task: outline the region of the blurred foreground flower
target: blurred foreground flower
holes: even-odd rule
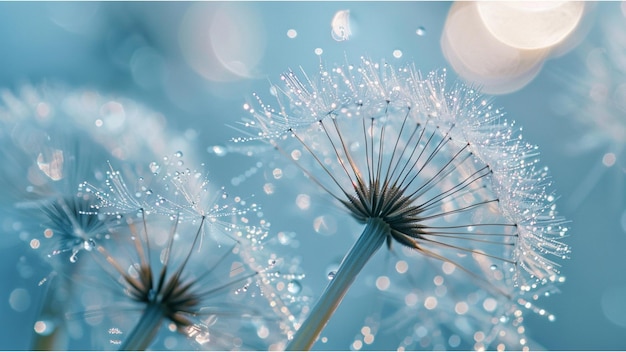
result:
[[[547,168],[538,167],[537,148],[524,142],[513,123],[503,118],[503,111],[494,108],[473,89],[462,85],[446,86],[445,74],[432,73],[425,79],[411,65],[397,68],[363,59],[360,66],[346,65],[327,70],[322,66],[319,76],[312,78],[303,73],[300,77],[290,71],[281,76],[282,86],[273,88],[278,104],[275,108],[258,98],[261,111],[245,105],[253,117],[244,124],[258,132],[251,139],[267,140],[288,158],[293,159],[306,175],[340,203],[356,219],[365,225],[363,232],[342,262],[334,277],[287,348],[297,350],[310,349],[359,272],[385,242],[390,249],[396,243],[412,248],[424,256],[442,261],[467,274],[475,283],[507,300],[553,289],[551,285],[559,280],[557,265],[547,255],[564,259],[570,248],[561,242],[567,231],[555,210],[554,197],[550,192]]]
[[[6,89],[0,92],[0,151],[4,164],[0,176],[5,188],[0,203],[10,229],[18,234],[5,237],[4,241],[19,237],[47,262],[56,257],[54,272],[42,280],[41,285],[47,281],[47,296],[43,301],[41,315],[35,325],[33,349],[67,349],[65,322],[60,316],[74,286],[65,279],[79,268],[79,252],[93,250],[97,241],[107,235],[113,224],[108,216],[95,217],[87,214],[98,200],[90,196],[76,197],[77,187],[80,181],[101,179],[104,173],[102,167],[107,160],[124,160],[131,161],[149,160],[161,154],[160,150],[167,147],[163,116],[151,111],[132,101],[118,97],[107,97],[90,90],[69,91],[61,86],[44,84],[36,87],[27,85],[22,87],[16,95]]]
[[[569,121],[573,118],[577,122],[571,126],[577,130],[578,139],[566,146],[576,157],[591,152],[599,153],[595,166],[588,167],[589,171],[570,198],[570,203],[573,208],[578,207],[598,184],[602,176],[607,172],[617,173],[616,180],[612,185],[612,195],[616,197],[618,206],[623,206],[625,201],[623,181],[626,174],[626,25],[625,21],[626,7],[623,3],[607,3],[599,9],[602,20],[597,22],[594,35],[589,35],[576,52],[579,56],[579,63],[585,65],[577,74],[559,73],[564,82],[564,93],[557,94],[553,111]]]

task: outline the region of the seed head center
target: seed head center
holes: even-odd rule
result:
[[[381,220],[389,226],[389,232],[387,235],[388,245],[391,245],[391,239],[395,239],[403,244],[413,248],[420,248],[415,241],[420,238],[419,229],[425,226],[420,224],[420,218],[419,214],[423,211],[420,207],[412,204],[414,199],[404,194],[404,190],[395,185],[382,185],[377,181],[373,181],[367,188],[362,182],[355,186],[356,194],[348,196],[348,201],[343,202],[346,207],[351,211],[353,217],[359,221],[365,223],[368,219],[377,218]]]

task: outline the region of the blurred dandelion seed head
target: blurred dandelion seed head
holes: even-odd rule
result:
[[[616,188],[620,188],[626,172],[626,83],[626,39],[623,13],[617,9],[618,4],[607,4],[607,8],[602,13],[602,19],[595,30],[597,35],[590,35],[586,41],[576,49],[577,61],[582,69],[575,73],[559,72],[564,90],[556,93],[552,110],[557,115],[569,121],[573,118],[576,122],[570,126],[575,129],[576,139],[567,138],[566,150],[575,157],[589,153],[594,153],[596,165],[589,167],[589,172],[581,181],[578,187],[570,197],[572,206],[577,207],[596,189],[602,176],[607,172],[613,175]],[[621,205],[624,199],[616,195],[624,193],[617,189],[613,194],[617,196],[616,204]],[[611,6],[616,6],[610,11]]]
[[[84,180],[98,180],[104,172],[101,167],[105,160],[135,160],[147,158],[164,146],[164,117],[128,99],[103,95],[91,90],[69,90],[60,85],[44,84],[38,86],[24,85],[15,92],[4,90],[0,93],[0,152],[6,162],[0,177],[10,190],[3,199],[2,206],[16,223],[24,223],[20,237],[27,241],[37,241],[40,245],[35,249],[46,259],[66,252],[70,262],[75,262],[80,251],[93,249],[95,243],[107,235],[108,216],[95,217],[87,214],[97,202],[97,198],[85,193],[77,194],[77,185]],[[142,125],[147,125],[142,129],[137,128]]]
[[[396,67],[362,58],[360,65],[347,64],[328,69],[322,65],[317,76],[289,71],[281,76],[281,84],[276,86],[276,106],[255,95],[259,109],[245,104],[252,117],[243,122],[253,136],[242,140],[265,139],[284,155],[293,160],[308,177],[345,207],[357,220],[364,222],[369,218],[380,218],[388,225],[387,244],[397,242],[414,249],[428,257],[449,262],[488,287],[498,285],[496,291],[507,296],[524,295],[543,286],[550,287],[559,281],[557,261],[567,256],[570,247],[561,242],[567,232],[564,220],[557,215],[547,168],[538,167],[537,147],[522,140],[520,130],[474,88],[446,82],[446,72],[433,72],[424,77],[411,65]],[[294,160],[292,150],[302,150]]]

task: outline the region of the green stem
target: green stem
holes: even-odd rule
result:
[[[126,351],[132,350],[136,351],[141,350],[146,350],[150,345],[161,327],[161,325],[163,318],[163,311],[159,304],[155,303],[149,303],[146,309],[137,324],[125,340],[120,349]]]
[[[312,346],[340,303],[358,274],[367,262],[384,243],[389,230],[387,224],[380,219],[371,217],[368,221],[360,237],[343,259],[334,277],[330,282],[307,318],[300,327],[286,348],[286,350],[295,351],[310,350]]]

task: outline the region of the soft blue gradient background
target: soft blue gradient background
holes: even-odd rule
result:
[[[197,150],[206,154],[213,182],[226,186],[241,194],[262,192],[255,180],[233,187],[230,179],[245,172],[255,162],[246,157],[218,158],[205,152],[208,146],[226,143],[236,132],[228,127],[245,115],[242,106],[257,91],[268,97],[268,80],[276,81],[283,70],[300,66],[314,74],[320,62],[313,49],[322,48],[324,62],[355,62],[363,55],[376,59],[385,58],[391,63],[413,61],[423,72],[448,66],[440,50],[439,39],[450,3],[308,2],[241,3],[237,5],[255,12],[265,33],[265,46],[255,77],[228,82],[210,82],[197,75],[185,64],[177,41],[179,24],[190,3],[13,3],[0,2],[0,87],[14,89],[25,83],[37,84],[44,81],[62,82],[71,87],[91,87],[106,93],[123,94],[164,113],[170,128],[181,133],[192,128],[198,133]],[[625,141],[616,141],[613,148],[579,149],[581,139],[593,128],[582,127],[578,120],[583,112],[564,105],[563,95],[579,102],[589,98],[574,88],[586,83],[586,50],[612,39],[598,26],[610,16],[619,16],[618,21],[626,22],[620,11],[620,3],[599,3],[591,15],[591,29],[578,48],[561,57],[549,60],[537,78],[522,90],[496,98],[495,105],[503,107],[524,129],[525,139],[540,146],[542,164],[550,166],[556,189],[561,198],[558,203],[561,214],[571,221],[571,259],[563,264],[562,272],[567,278],[561,293],[542,300],[542,304],[558,318],[554,323],[529,313],[526,322],[528,335],[547,349],[626,350],[626,297],[610,299],[613,294],[626,292],[626,265],[624,259],[626,244],[626,165],[623,155],[612,168],[601,165],[602,156],[609,151],[618,154]],[[4,232],[0,240],[0,349],[27,349],[42,290],[37,284],[49,270],[34,259],[26,244]],[[297,192],[284,190],[264,202],[266,216],[276,230],[296,231],[301,244],[299,249],[286,254],[300,256],[307,276],[302,282],[308,292],[317,295],[324,284],[329,263],[342,255],[350,244],[351,236],[321,236],[313,232],[311,215],[303,212],[290,219],[279,217],[284,212],[274,204],[287,204],[292,209]],[[341,326],[353,326],[350,333],[357,332],[363,318],[351,322],[352,312],[359,312],[364,301],[354,291],[327,329],[328,343],[324,348],[347,349],[353,335],[341,337]],[[330,23],[335,11],[349,8],[356,28],[350,41],[336,42],[330,36]],[[9,294],[17,287],[30,291],[30,304],[24,312],[15,312],[9,304]],[[130,58],[139,48],[149,48],[157,59],[141,66],[141,72],[133,71]],[[73,24],[85,16],[89,23],[71,32],[52,20],[66,17]],[[620,312],[621,322],[610,321],[605,310]],[[626,116],[622,114],[614,128],[626,129]],[[295,28],[299,36],[290,40],[285,32]],[[591,183],[584,183],[589,174],[602,171]],[[392,51],[402,49],[403,57],[394,60]],[[173,98],[166,86],[173,84],[178,97]],[[427,29],[424,36],[415,35],[418,26]]]

